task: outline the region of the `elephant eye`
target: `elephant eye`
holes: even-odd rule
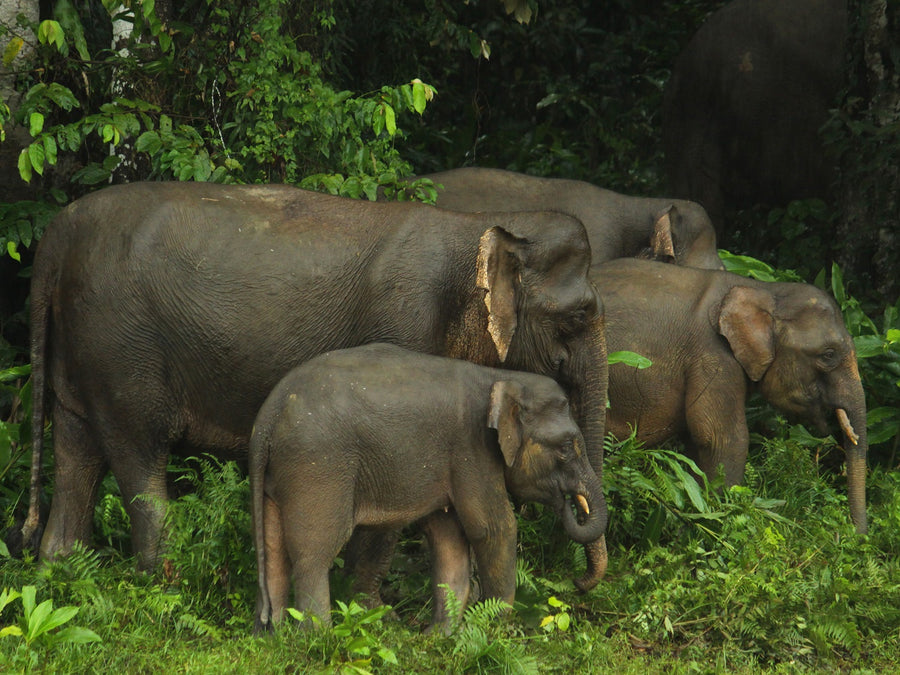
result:
[[[583,330],[587,322],[587,310],[578,310],[568,314],[564,319],[559,322],[559,329],[563,334],[571,336]]]
[[[838,354],[837,350],[833,348],[827,348],[819,354],[819,358],[821,362],[827,366],[833,366],[836,360],[837,360]]]

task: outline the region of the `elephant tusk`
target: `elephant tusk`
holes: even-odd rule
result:
[[[590,515],[590,509],[587,501],[585,497],[580,494],[576,494],[575,498],[585,515]]]
[[[857,433],[854,430],[844,409],[839,408],[835,411],[842,430],[850,441],[855,445],[858,445],[859,437]]]

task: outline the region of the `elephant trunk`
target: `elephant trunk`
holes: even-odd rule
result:
[[[586,554],[587,568],[585,574],[581,577],[574,580],[575,586],[582,592],[586,592],[590,590],[599,583],[605,575],[607,567],[608,559],[605,537],[603,534],[597,541],[590,544],[585,544],[584,549]]]
[[[587,456],[597,476],[597,487],[592,506],[593,515],[599,531],[594,539],[580,540],[584,545],[587,567],[583,576],[575,581],[576,586],[583,592],[590,590],[603,578],[606,572],[608,558],[604,533],[607,521],[607,510],[602,488],[603,453],[608,385],[608,365],[604,309],[598,295],[598,314],[588,332],[585,356],[585,362],[581,364],[583,375],[581,395],[573,398],[573,408],[584,438]],[[569,532],[575,541],[579,540]]]
[[[848,499],[851,518],[856,527],[857,533],[864,534],[868,531],[866,507],[867,440],[865,408],[856,406],[848,412],[841,408],[835,410],[844,435],[844,448],[846,460],[848,491]]]
[[[845,453],[848,489],[848,500],[851,518],[859,534],[866,534],[868,529],[866,511],[866,482],[868,444],[867,437],[865,396],[857,367],[855,353],[851,353],[847,358],[846,367],[840,368],[836,374],[834,397],[834,411],[844,436],[843,446]]]
[[[607,566],[607,554],[605,538],[605,531],[607,523],[607,510],[599,478],[595,478],[573,495],[579,511],[578,515],[567,497],[565,501],[562,514],[562,520],[565,531],[573,540],[584,545],[587,567],[585,574],[574,582],[581,591],[586,592],[595,586],[605,575]]]

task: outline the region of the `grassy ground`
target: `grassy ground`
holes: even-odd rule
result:
[[[127,526],[111,480],[96,511],[97,546],[43,567],[28,560],[6,559],[0,570],[0,587],[35,599],[0,595],[0,671],[9,672],[84,673],[463,672],[620,673],[900,672],[900,476],[876,468],[869,479],[870,535],[857,537],[848,519],[843,477],[822,468],[838,449],[784,428],[781,440],[755,443],[745,485],[719,494],[685,479],[686,461],[673,451],[642,449],[629,442],[609,446],[605,479],[611,510],[609,575],[602,585],[583,596],[570,583],[583,564],[581,549],[564,539],[553,516],[532,505],[521,510],[517,605],[510,612],[490,601],[468,608],[451,637],[424,633],[430,612],[427,551],[412,529],[399,550],[384,592],[394,611],[362,609],[348,596],[348,584],[339,568],[333,573],[334,627],[303,633],[292,618],[275,635],[251,636],[256,581],[247,510],[247,484],[234,467],[203,460],[178,475],[195,489],[170,506],[167,561],[156,574],[137,574],[127,555]]]

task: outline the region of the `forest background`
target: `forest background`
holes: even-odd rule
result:
[[[0,545],[0,667],[9,671],[89,672],[99,663],[128,672],[258,672],[308,670],[565,672],[895,670],[900,659],[900,478],[896,472],[900,419],[900,304],[896,298],[900,129],[900,7],[884,0],[854,0],[844,88],[822,133],[839,175],[832,193],[814,199],[730,213],[730,234],[731,264],[760,278],[809,280],[834,292],[856,342],[869,405],[869,536],[856,536],[848,520],[839,446],[788,423],[759,401],[749,407],[755,433],[746,484],[720,493],[693,480],[688,462],[674,448],[640,448],[634,441],[609,442],[605,479],[610,508],[610,573],[603,585],[583,597],[570,584],[581,551],[560,538],[552,516],[534,508],[522,511],[518,601],[512,615],[487,602],[468,610],[453,637],[420,634],[428,615],[427,557],[414,533],[403,543],[387,587],[398,621],[381,621],[383,611],[359,608],[335,574],[336,627],[328,633],[304,635],[288,630],[266,639],[250,638],[255,587],[245,480],[234,467],[205,458],[171,467],[181,497],[170,507],[168,563],[156,575],[135,575],[128,551],[127,524],[114,481],[106,480],[96,515],[96,546],[43,568]],[[425,0],[421,3],[167,0],[4,1],[0,18],[0,315],[3,339],[0,343],[0,503],[12,551],[25,506],[30,449],[26,312],[30,258],[46,224],[63,204],[112,182],[168,179],[250,183],[278,181],[365,200],[411,174],[475,164],[580,180],[635,195],[665,196],[660,117],[663,89],[676,56],[706,16],[724,3],[705,0],[658,1]],[[432,200],[434,187],[424,184],[414,196]]]

